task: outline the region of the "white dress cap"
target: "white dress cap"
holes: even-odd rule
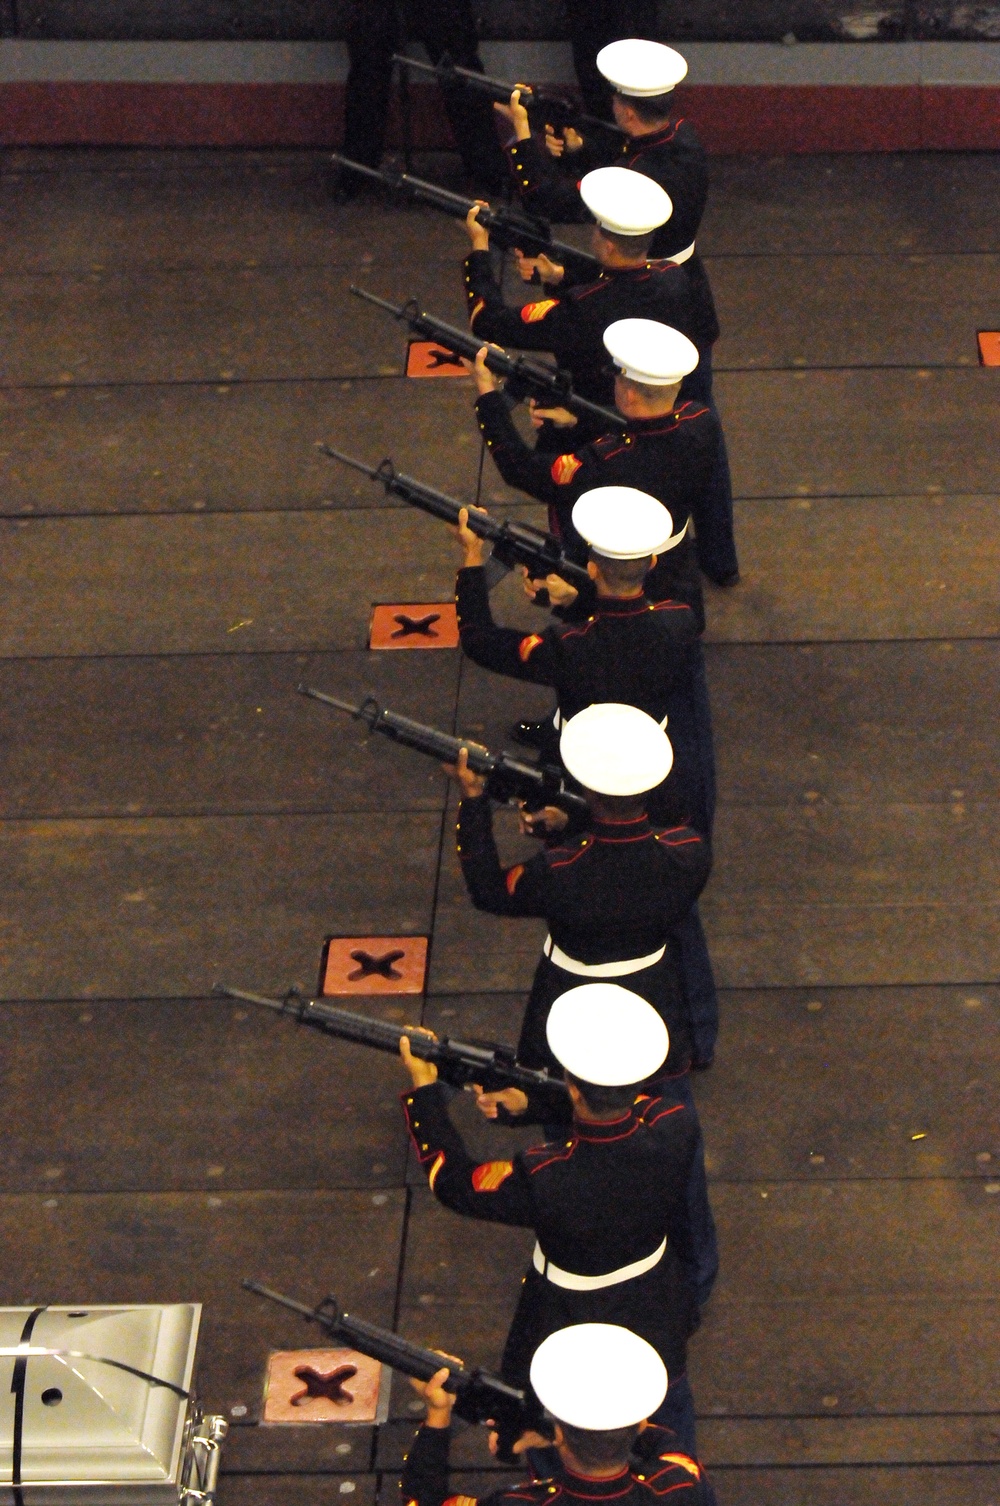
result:
[[[660,1406],[667,1392],[668,1377],[662,1359],[648,1342],[624,1327],[609,1324],[587,1323],[564,1328],[549,1335],[536,1350],[530,1365],[530,1383],[545,1409],[557,1420],[585,1430],[604,1431],[631,1426],[647,1419]]]
[[[698,350],[691,340],[679,331],[657,321],[641,318],[629,318],[616,321],[604,329],[603,340],[605,347],[626,378],[648,385],[674,385],[695,369],[699,360]]]
[[[652,717],[638,708],[620,703],[599,703],[583,709],[563,724],[560,740],[560,754],[567,771],[587,789],[611,796],[634,796],[655,788],[668,776],[673,762],[673,753],[667,733]]]
[[[602,228],[616,234],[640,237],[648,234],[669,221],[673,211],[672,201],[666,191],[651,178],[627,168],[608,166],[586,173],[580,182],[579,191],[585,204]]]
[[[656,498],[634,488],[622,486],[598,487],[582,494],[574,505],[571,514],[574,527],[595,553],[607,559],[637,560],[667,552],[682,541],[687,525],[674,536],[671,514]]]
[[[628,989],[610,982],[579,985],[560,995],[552,1004],[546,1023],[547,1044],[563,1067],[580,1081],[601,1086],[622,1086],[639,1083],[652,1075],[664,1063],[670,1046],[667,1027],[651,1004]]]
[[[624,39],[610,43],[599,51],[596,58],[597,68],[617,92],[624,96],[643,97],[655,97],[669,92],[686,76],[688,69],[687,61],[674,49],[661,43],[639,39]]]

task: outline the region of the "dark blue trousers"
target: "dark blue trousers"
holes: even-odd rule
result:
[[[728,455],[720,421],[720,445],[710,482],[700,504],[694,511],[697,556],[702,571],[710,580],[718,581],[738,570],[738,563],[734,535],[733,498]],[[710,346],[702,356],[698,366],[683,382],[680,399],[704,402],[719,419],[712,392],[712,354]]]
[[[691,1230],[694,1268],[691,1273],[699,1305],[704,1306],[710,1296],[719,1268],[719,1256],[716,1229],[708,1195],[703,1142],[688,1072],[679,1076],[663,1080],[655,1085],[664,1095],[684,1104],[698,1129],[697,1145],[689,1179],[687,1201]]]
[[[713,1058],[719,1027],[718,996],[706,939],[696,904],[686,918],[673,929],[673,944],[691,1032],[693,1058],[700,1066],[709,1063]]]
[[[666,728],[674,746],[677,776],[684,770],[683,794],[687,802],[684,814],[698,830],[711,837],[716,799],[715,761],[710,707],[702,643],[690,645],[689,671],[672,700]],[[718,998],[706,940],[696,905],[673,932],[673,945],[678,974],[684,994],[691,1031],[694,1058],[699,1064],[712,1060],[719,1028]]]
[[[695,1429],[695,1414],[693,1397],[687,1375],[675,1379],[668,1376],[668,1390],[663,1402],[649,1420],[674,1431],[679,1451],[697,1460]]]

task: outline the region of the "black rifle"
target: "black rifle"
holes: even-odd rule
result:
[[[530,810],[537,810],[547,804],[560,805],[571,817],[590,814],[584,796],[567,789],[561,771],[555,767],[525,763],[505,752],[493,753],[466,739],[450,735],[383,708],[369,695],[359,707],[299,683],[297,692],[344,712],[394,741],[446,763],[455,764],[463,746],[468,752],[468,768],[486,778],[488,793],[498,801],[524,800]]]
[[[393,54],[393,62],[426,74],[432,74],[442,86],[463,87],[485,94],[492,100],[507,104],[515,88],[519,88],[521,103],[525,105],[536,126],[547,124],[560,133],[568,126],[590,128],[621,136],[628,134],[615,123],[587,113],[566,96],[533,86],[510,83],[454,64],[446,53],[435,66],[400,54]]]
[[[392,1331],[354,1317],[342,1310],[334,1297],[329,1294],[314,1308],[278,1293],[253,1280],[246,1279],[241,1283],[245,1289],[299,1314],[308,1322],[317,1323],[332,1339],[344,1341],[352,1348],[406,1375],[426,1381],[444,1367],[451,1373],[444,1388],[456,1395],[455,1412],[470,1423],[494,1422],[499,1434],[499,1456],[509,1461],[512,1457],[511,1447],[526,1427],[526,1397],[524,1392],[507,1384],[491,1374],[407,1341]]]
[[[513,1049],[491,1042],[467,1042],[447,1037],[435,1039],[416,1026],[408,1028],[335,1007],[324,1000],[306,999],[292,989],[282,1000],[222,985],[215,985],[212,991],[214,996],[236,999],[290,1016],[300,1023],[312,1026],[325,1033],[398,1056],[401,1036],[408,1035],[413,1056],[437,1065],[440,1078],[454,1087],[463,1088],[475,1082],[491,1093],[513,1086],[529,1093],[540,1089],[565,1091],[565,1084],[545,1072],[528,1069],[518,1064]]]
[[[488,587],[492,589],[516,564],[526,565],[531,579],[543,579],[552,572],[578,588],[589,587],[590,579],[585,569],[567,558],[560,542],[555,536],[530,525],[508,520],[500,520],[475,507],[469,507],[469,530],[494,546],[486,566]],[[386,493],[396,495],[408,503],[450,524],[457,525],[460,511],[466,504],[395,470],[392,459],[385,459],[376,467],[372,467],[320,441],[316,446],[323,454],[357,470],[383,485]]]
[[[523,355],[513,356],[466,330],[460,329],[423,311],[415,299],[396,305],[354,285],[349,285],[351,293],[391,314],[406,325],[417,338],[435,342],[454,354],[474,361],[481,347],[487,346],[486,366],[495,375],[505,380],[507,393],[518,400],[530,395],[550,406],[562,406],[574,412],[600,419],[605,432],[623,429],[628,421],[621,413],[583,398],[574,392],[570,374]]]
[[[486,228],[497,245],[505,249],[519,249],[529,256],[545,255],[558,264],[575,268],[585,277],[597,278],[602,266],[592,254],[554,239],[546,222],[509,207],[501,206],[479,207],[479,223]],[[331,159],[341,167],[378,182],[388,189],[406,193],[418,202],[464,220],[470,209],[479,201],[450,191],[406,172],[371,168],[334,152]]]

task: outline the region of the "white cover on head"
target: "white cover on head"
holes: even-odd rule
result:
[[[641,39],[622,39],[608,44],[598,52],[595,65],[616,91],[626,97],[654,97],[670,92],[686,75],[689,69],[686,60],[674,49],[662,43]]]
[[[617,984],[603,982],[580,985],[565,992],[553,1002],[546,1023],[547,1044],[563,1067],[580,1081],[600,1086],[622,1086],[641,1083],[663,1065],[670,1047],[667,1026],[651,1004],[637,994]]]
[[[673,211],[672,201],[666,191],[650,177],[627,168],[609,166],[593,170],[584,175],[578,186],[582,199],[601,227],[616,234],[640,237],[648,234],[669,221]]]
[[[573,525],[595,553],[607,559],[636,560],[667,551],[680,542],[686,529],[673,536],[673,522],[669,511],[654,497],[637,489],[625,486],[609,486],[591,489],[578,498],[571,511]]]
[[[567,771],[587,789],[610,796],[634,796],[655,788],[668,776],[674,759],[671,744],[664,729],[648,714],[633,706],[610,702],[591,705],[564,722],[560,739],[560,754]]]
[[[549,1335],[536,1350],[530,1366],[530,1383],[543,1406],[557,1420],[586,1430],[604,1431],[631,1426],[647,1419],[661,1404],[667,1392],[668,1378],[662,1359],[648,1342],[624,1327],[609,1324],[589,1323],[563,1328]]]
[[[691,340],[679,331],[658,321],[641,318],[627,318],[613,322],[604,331],[603,344],[624,377],[643,384],[668,386],[678,383],[698,365],[699,357],[698,350]]]

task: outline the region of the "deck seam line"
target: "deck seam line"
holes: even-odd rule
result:
[[[847,983],[779,983],[743,985],[719,985],[720,994],[792,993],[811,994],[830,992],[851,993],[864,991],[934,989],[962,990],[975,988],[994,989],[1000,987],[995,979],[908,982],[904,981]],[[78,1006],[134,1004],[178,1004],[191,1005],[223,1002],[209,993],[172,995],[135,994],[125,995],[48,996],[0,998],[0,1009],[45,1006]],[[525,990],[514,986],[504,988],[445,991],[427,990],[423,997],[429,1003],[439,1000],[491,998],[511,995],[522,996]]]
[[[223,650],[197,649],[121,652],[87,652],[56,654],[0,654],[0,667],[13,664],[62,663],[139,660],[144,659],[231,658],[277,657],[307,654],[362,653],[366,647],[363,643],[330,648],[312,645],[304,648]],[[791,648],[904,644],[989,643],[1000,641],[999,634],[943,634],[923,637],[821,638],[783,639],[703,639],[705,647],[713,649],[742,648]]]
[[[220,375],[191,378],[165,378],[135,381],[108,380],[102,381],[0,382],[0,392],[49,391],[129,390],[150,388],[203,387],[210,388],[225,386],[229,388],[294,385],[333,385],[345,382],[371,383],[408,380],[401,370],[397,373],[344,372],[339,374],[268,377],[225,377]],[[944,362],[922,361],[788,364],[739,366],[717,365],[714,369],[715,376],[750,374],[796,373],[850,371],[979,371],[983,369],[971,355],[967,361]],[[970,320],[969,329],[974,333],[975,320]]]
[[[242,507],[226,506],[198,508],[191,506],[41,512],[36,510],[16,512],[0,511],[0,522],[25,523],[36,521],[52,521],[71,522],[76,520],[145,518],[313,516],[319,514],[331,516],[392,512],[403,513],[414,510],[404,502],[379,501],[367,506],[338,506],[322,501],[309,506],[297,505],[289,507]],[[941,489],[921,492],[892,491],[869,493],[843,492],[811,492],[734,494],[734,502],[754,504],[777,502],[813,503],[845,501],[881,503],[886,502],[921,502],[966,499],[995,500],[1000,493],[989,491],[950,491]],[[527,498],[490,502],[492,510],[539,507],[543,505]]]

